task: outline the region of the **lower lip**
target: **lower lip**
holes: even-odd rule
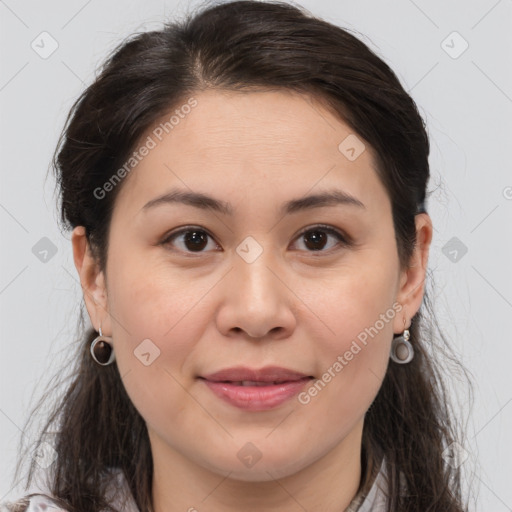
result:
[[[297,394],[312,378],[305,377],[299,380],[264,386],[244,386],[223,382],[214,382],[202,379],[209,388],[219,397],[229,403],[241,409],[253,411],[261,411],[271,409],[277,407]]]

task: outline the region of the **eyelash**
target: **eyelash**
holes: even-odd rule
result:
[[[294,240],[297,240],[307,233],[317,231],[323,231],[338,238],[338,245],[326,251],[322,249],[315,251],[305,251],[316,255],[322,253],[330,253],[339,249],[340,249],[340,246],[345,248],[352,245],[352,239],[347,235],[336,229],[326,225],[319,224],[311,227],[306,228],[299,233]],[[214,237],[206,230],[202,228],[194,226],[188,226],[167,236],[161,241],[159,245],[168,245],[172,240],[180,235],[185,234],[189,232],[196,231],[204,233],[214,240]],[[207,251],[183,251],[179,250],[176,252],[181,252],[189,255],[200,254]]]

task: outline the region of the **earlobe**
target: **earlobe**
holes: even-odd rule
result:
[[[104,275],[100,270],[97,260],[93,256],[86,234],[84,226],[76,226],[72,233],[72,243],[74,263],[77,270],[84,295],[84,300],[92,323],[95,328],[99,327],[102,318],[108,313],[107,296]]]
[[[403,305],[404,314],[407,315],[405,328],[409,327],[410,320],[418,311],[423,300],[429,252],[432,239],[433,226],[430,217],[427,213],[417,214],[415,219],[416,225],[416,244],[408,268],[404,269],[401,275],[400,287],[396,301]],[[402,333],[404,329],[403,318],[397,318],[394,325],[395,333]]]

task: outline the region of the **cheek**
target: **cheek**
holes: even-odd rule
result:
[[[116,359],[126,389],[135,406],[145,418],[152,418],[162,405],[160,396],[165,395],[166,404],[176,411],[183,407],[186,399],[182,385],[188,386],[191,375],[182,373],[183,367],[190,358],[194,358],[196,343],[202,336],[208,314],[204,309],[206,304],[198,299],[204,296],[211,287],[206,283],[195,283],[176,273],[167,277],[153,267],[150,273],[147,266],[141,266],[128,259],[118,259],[119,264],[110,272],[109,302]]]
[[[331,340],[330,345],[339,347],[356,338],[361,334],[360,339],[364,341],[364,332],[372,331],[371,339],[383,334],[385,338],[393,329],[392,320],[397,313],[397,307],[393,307],[395,283],[393,273],[382,270],[378,272],[372,272],[358,268],[351,268],[343,271],[346,277],[335,280],[325,281],[322,286],[322,290],[315,299],[311,299],[319,318],[323,320],[331,335],[326,337],[326,340]],[[371,327],[376,327],[377,331]]]
[[[317,373],[328,387],[345,397],[348,402],[353,398],[358,402],[366,392],[369,396],[376,394],[384,376],[389,360],[389,352],[393,335],[393,323],[396,316],[401,314],[401,306],[394,302],[394,276],[390,269],[385,270],[380,267],[379,272],[361,271],[354,270],[347,279],[340,280],[318,296],[314,306],[322,323],[322,344],[317,349],[317,360],[320,364],[317,369]],[[366,268],[377,268],[374,264]]]
[[[206,280],[196,281],[190,279],[186,272],[173,271],[158,264],[150,264],[148,260],[133,258],[119,258],[109,281],[109,307],[114,320],[113,330],[118,334],[117,339],[122,340],[121,350],[134,349],[145,339],[151,339],[163,354],[170,351],[179,353],[184,350],[189,340],[194,338],[194,332],[202,327],[197,321],[201,311],[201,297],[205,295],[211,286]]]

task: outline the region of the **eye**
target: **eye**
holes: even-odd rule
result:
[[[213,240],[213,238],[208,232],[201,228],[191,227],[187,227],[171,234],[162,241],[160,245],[178,245],[179,250],[186,253],[190,252],[203,253],[208,246],[209,239]],[[323,250],[329,238],[335,238],[339,241],[330,248],[337,245],[347,247],[352,243],[350,237],[344,235],[339,231],[331,227],[322,225],[318,225],[304,230],[295,239],[305,241],[306,252],[328,252]],[[214,248],[220,248],[217,244],[213,242]],[[174,243],[177,239],[180,243],[178,244]]]
[[[338,243],[333,246],[339,245],[346,247],[350,245],[350,239],[348,236],[344,236],[341,232],[328,226],[318,225],[304,230],[298,235],[297,240],[305,241],[304,245],[310,250],[307,252],[330,252],[328,251],[322,251],[328,240],[329,236],[337,238]]]
[[[167,245],[176,239],[181,240],[182,244],[179,249],[184,252],[204,252],[204,248],[208,246],[208,238],[214,239],[203,229],[199,228],[188,227],[172,234],[164,239],[161,243],[163,245]]]

